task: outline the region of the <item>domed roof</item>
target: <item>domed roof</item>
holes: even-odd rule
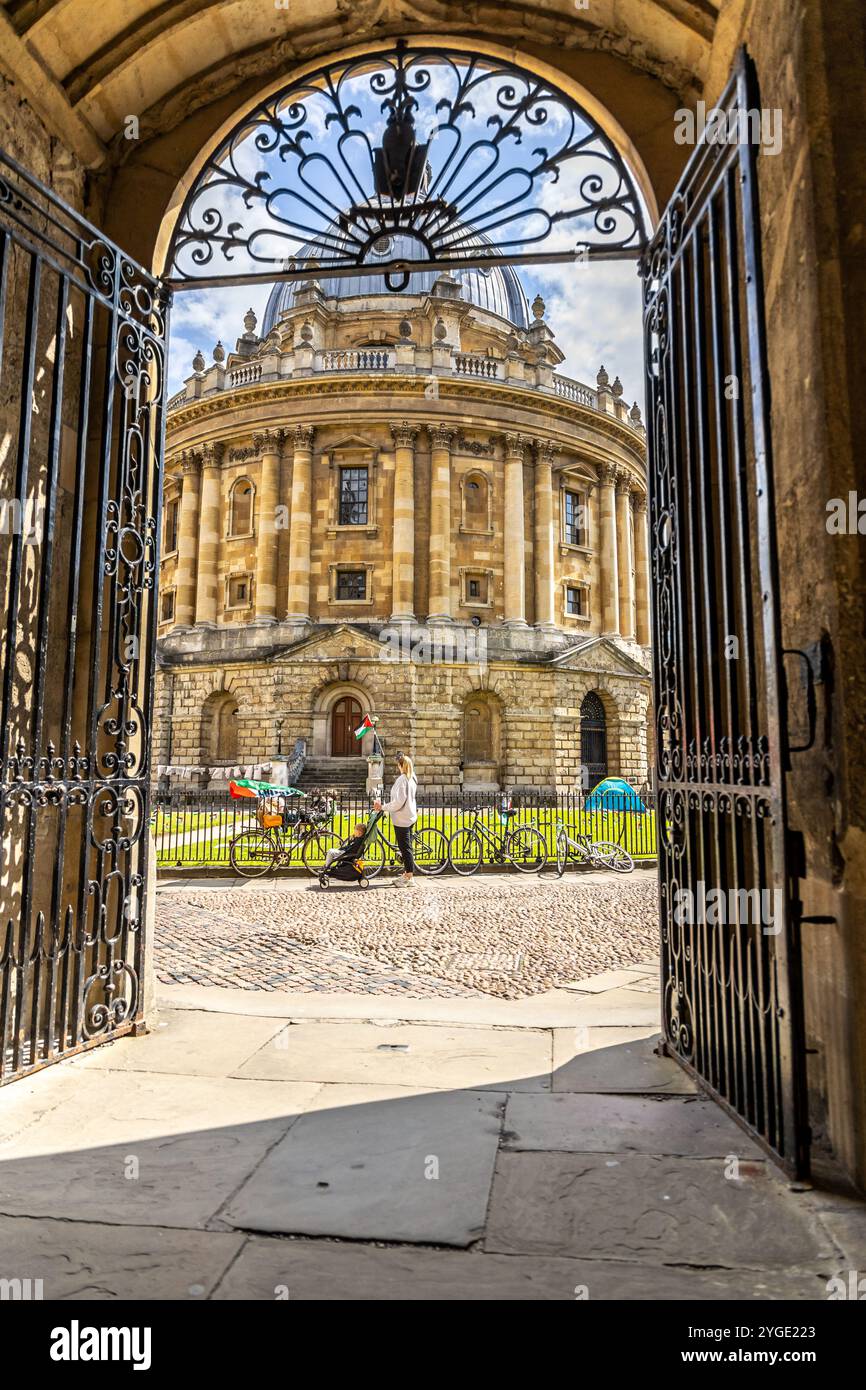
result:
[[[519,328],[527,328],[531,321],[527,297],[517,273],[511,266],[457,269],[447,272],[462,285],[462,300],[501,317]],[[318,281],[326,298],[344,299],[390,294],[381,275],[367,275],[359,272],[345,277],[325,276]],[[368,253],[367,261],[402,259],[419,261],[424,254],[415,238],[404,232],[379,238]],[[272,287],[265,309],[261,329],[262,338],[269,334],[281,314],[292,307],[295,295],[307,282],[281,282]],[[412,272],[401,294],[420,296],[430,292],[442,272],[436,268]],[[489,247],[493,244],[483,234],[475,233],[465,241],[466,246]],[[305,246],[299,254],[299,260],[315,259],[315,248]]]

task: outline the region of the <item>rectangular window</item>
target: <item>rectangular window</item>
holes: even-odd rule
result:
[[[481,597],[480,590],[480,581],[477,579],[469,579],[469,597],[477,599]]]
[[[164,544],[166,553],[177,551],[178,539],[178,529],[179,507],[177,500],[173,500],[168,503],[166,510],[165,533]]]
[[[581,546],[586,546],[585,504],[582,494],[566,490],[564,494],[565,516],[565,542],[570,545]]]
[[[174,616],[174,612],[175,596],[174,591],[169,591],[162,594],[161,607],[161,622],[171,621]]]
[[[586,611],[584,595],[583,590],[577,587],[568,586],[566,589],[566,613],[573,616],[584,616]]]
[[[340,492],[339,525],[366,525],[368,520],[368,468],[345,467],[340,470]]]
[[[231,608],[248,606],[250,589],[248,576],[230,579],[228,585],[228,607]]]
[[[363,601],[366,597],[366,580],[367,576],[365,570],[339,570],[336,576],[336,599],[344,601]]]

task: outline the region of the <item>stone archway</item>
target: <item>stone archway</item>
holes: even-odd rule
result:
[[[373,751],[374,737],[372,731],[360,739],[354,739],[354,729],[358,727],[365,716],[373,714],[373,703],[365,687],[356,681],[337,680],[326,683],[315,696],[311,716],[311,735],[308,757],[317,759],[335,757],[361,758],[370,756]]]

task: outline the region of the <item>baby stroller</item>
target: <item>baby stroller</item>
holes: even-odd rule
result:
[[[355,882],[362,888],[369,888],[370,882],[364,873],[363,854],[374,836],[383,812],[374,812],[370,817],[360,845],[353,839],[341,851],[339,856],[319,872],[319,883],[322,888],[327,888],[331,879],[347,882]]]

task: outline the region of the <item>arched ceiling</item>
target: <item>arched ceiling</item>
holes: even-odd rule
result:
[[[518,44],[603,52],[618,57],[688,101],[700,94],[711,65],[711,53],[719,12],[738,6],[738,0],[580,0],[374,0],[3,0],[0,16],[0,67],[18,84],[49,126],[90,169],[122,164],[130,149],[124,126],[130,116],[138,118],[140,141],[167,134],[197,109],[260,77],[262,84],[291,69],[295,63],[363,40],[412,31],[483,33]]]

